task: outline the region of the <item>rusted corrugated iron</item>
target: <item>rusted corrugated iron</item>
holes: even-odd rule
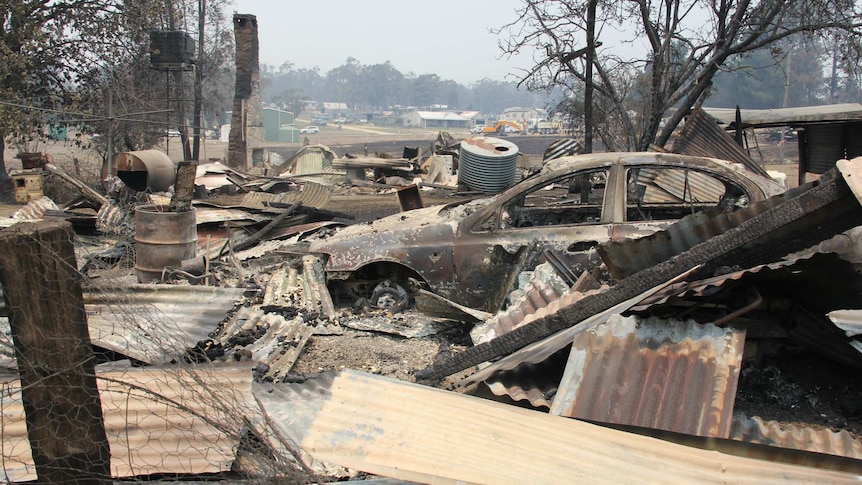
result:
[[[378,475],[424,483],[446,484],[463,483],[488,484],[518,483],[569,484],[574,482],[597,483],[619,483],[631,481],[658,483],[856,483],[859,477],[849,474],[735,456],[713,451],[694,448],[511,406],[351,370],[300,384],[256,385],[253,391],[271,425],[283,436],[316,459]]]
[[[735,415],[730,437],[734,440],[767,445],[777,447],[841,456],[858,460],[862,459],[862,442],[855,438],[846,431],[834,432],[827,428],[819,429],[808,427],[799,427],[792,424],[765,421],[758,417],[749,418],[743,415]]]
[[[118,287],[88,288],[84,293],[84,300],[91,340],[96,345],[150,364],[160,364],[179,357],[214,330],[244,295],[245,289],[195,286],[158,285],[134,285]]]
[[[575,336],[564,375],[551,407],[551,414],[603,422],[636,426],[709,437],[728,437],[731,428],[733,407],[741,362],[745,332],[687,321],[639,320],[635,317],[614,315],[605,323]]]
[[[700,297],[728,283],[739,281],[748,275],[766,271],[776,270],[794,265],[803,258],[795,258],[762,265],[701,280],[689,282],[682,282],[669,286],[632,308],[633,311],[643,311],[652,306],[666,303],[670,298],[691,296]]]
[[[578,325],[572,326],[531,344],[525,346],[519,350],[463,378],[456,383],[456,387],[464,388],[485,380],[498,372],[512,370],[524,363],[537,364],[547,359],[571,343],[575,335],[601,324],[605,322],[610,316],[624,312],[636,304],[668,285],[684,279],[700,267],[695,267],[671,280],[648,290],[628,300],[622,301],[608,308],[581,321]],[[593,290],[580,295],[570,293],[551,303],[525,319],[528,323],[548,318],[561,310],[573,306],[572,301],[580,301],[586,296],[599,295],[609,290]]]
[[[252,373],[247,363],[230,365],[160,368],[142,367],[105,370],[96,368],[105,428],[111,452],[111,473],[114,478],[164,474],[199,474],[229,471],[235,457],[244,417],[249,415],[253,405],[251,393]],[[0,454],[0,476],[9,482],[36,480],[27,432],[19,382],[15,375],[3,380],[0,396],[0,424],[2,428]]]
[[[711,211],[700,212],[684,217],[665,230],[640,238],[600,244],[597,248],[603,260],[615,278],[621,279],[667,260],[674,256],[682,253],[711,238],[721,235],[762,214],[794,199],[814,186],[807,184],[739,210],[729,213],[718,213]],[[788,224],[773,234],[765,235],[756,250],[734,252],[734,263],[746,268],[764,263],[763,258],[776,260],[793,251],[797,251],[833,236],[837,232],[821,225],[823,231],[804,231],[791,238],[794,231],[800,229],[792,224]],[[711,266],[720,265],[722,261],[717,261]],[[820,224],[829,224],[829,220]]]
[[[696,108],[687,118],[681,134],[676,140],[673,149],[673,153],[717,158],[743,164],[746,168],[764,176],[769,176],[765,170],[748,155],[718,124],[717,120],[700,108]]]
[[[549,264],[543,263],[530,273],[530,279],[523,288],[514,292],[510,296],[511,303],[505,310],[500,312],[490,319],[474,327],[470,334],[474,344],[486,342],[515,328],[523,323],[526,317],[547,306],[552,302],[559,299],[567,290],[565,283],[554,271]]]
[[[331,167],[331,162],[338,157],[329,147],[322,145],[308,145],[303,147],[292,156],[283,164],[277,170],[280,175],[293,175],[318,174],[325,171]]]

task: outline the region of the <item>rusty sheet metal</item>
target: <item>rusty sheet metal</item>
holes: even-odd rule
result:
[[[129,368],[109,370],[97,368],[97,378],[106,432],[111,452],[111,474],[115,478],[160,474],[198,474],[230,471],[239,441],[244,416],[249,415],[253,405],[251,392],[252,380],[251,368],[246,364],[160,368]],[[13,377],[3,380],[0,396],[2,435],[0,476],[10,483],[37,479],[28,439],[19,381]]]
[[[862,442],[855,438],[846,431],[834,432],[827,428],[819,429],[808,427],[798,427],[792,424],[780,423],[773,421],[765,421],[758,417],[749,418],[743,415],[737,414],[734,418],[730,438],[737,441],[761,444],[777,447],[841,456],[858,460],[862,459]]]
[[[554,397],[559,387],[565,362],[564,349],[540,363],[524,363],[509,371],[501,372],[495,374],[484,381],[490,392],[496,396],[507,397],[515,401],[525,401],[535,408],[550,408]]]
[[[746,168],[763,176],[769,176],[765,169],[753,160],[749,154],[738,145],[718,124],[716,119],[709,115],[700,108],[696,108],[686,119],[681,135],[677,138],[672,151],[679,154],[710,157],[721,159],[743,164]]]
[[[133,239],[135,224],[133,211],[128,211],[120,207],[112,201],[108,204],[102,205],[96,215],[96,227],[101,231],[131,238]]]
[[[293,155],[283,164],[277,169],[278,173],[282,175],[288,174],[291,175],[316,174],[323,172],[331,167],[331,162],[338,157],[330,148],[324,145],[308,145],[303,147]]]
[[[676,170],[643,168],[638,170],[636,183],[645,187],[642,203],[646,204],[712,203],[717,204],[725,193],[726,189],[724,185],[710,175],[705,175],[698,172],[680,169]]]
[[[297,202],[301,202],[302,206],[306,207],[323,208],[332,196],[332,187],[314,182],[305,182],[296,190],[274,194],[263,192],[250,192],[244,195],[240,207],[248,209],[279,212],[283,209],[276,208],[275,206],[280,204],[284,206]]]
[[[698,449],[503,404],[356,371],[345,371],[300,384],[256,385],[253,391],[268,419],[278,432],[316,459],[377,475],[424,483],[446,484],[463,483],[488,484],[624,483],[636,478],[643,483],[857,483],[858,477],[849,474],[769,462]]]
[[[603,260],[615,278],[620,279],[669,259],[673,256],[682,253],[715,236],[723,234],[729,230],[805,192],[811,185],[806,185],[789,190],[784,193],[731,213],[718,213],[707,211],[697,213],[684,217],[663,231],[641,238],[600,244],[597,249]]]
[[[570,344],[575,336],[580,333],[603,323],[612,315],[624,312],[636,304],[675,282],[683,280],[701,267],[697,266],[679,275],[675,278],[648,290],[630,299],[620,302],[604,311],[586,318],[576,325],[565,329],[536,342],[525,346],[519,350],[493,363],[483,367],[476,372],[463,378],[454,385],[462,389],[483,381],[498,372],[512,370],[524,363],[536,364],[545,360]],[[564,308],[571,306],[573,301],[579,301],[583,296],[570,293],[551,303],[546,307],[527,317],[532,321],[544,318]],[[590,294],[607,290],[595,290],[584,294]]]
[[[158,285],[131,285],[119,287],[89,288],[84,291],[84,300],[91,339],[93,344],[150,364],[161,364],[183,355],[187,349],[208,336],[244,296],[245,290],[241,288],[227,288],[196,286]]]
[[[801,260],[806,258],[796,258],[770,263],[701,280],[689,282],[682,282],[669,286],[632,308],[633,311],[643,311],[652,306],[666,303],[671,297],[702,296],[723,285],[743,279],[746,275],[777,270],[795,265]]]
[[[215,343],[233,351],[224,354],[224,359],[228,362],[241,359],[247,359],[267,365],[266,369],[261,372],[262,376],[275,378],[284,376],[294,365],[316,327],[317,321],[308,321],[300,314],[289,320],[278,314],[242,307],[220,331],[213,339]],[[250,340],[254,341],[248,344],[235,346],[233,342]]]
[[[529,281],[524,284],[522,288],[510,294],[510,305],[505,309],[486,321],[476,325],[470,333],[473,343],[477,344],[488,341],[513,329],[525,323],[527,316],[536,313],[539,309],[547,307],[550,303],[557,300],[568,291],[565,283],[549,264],[543,263],[529,274]]]
[[[605,323],[575,336],[564,375],[551,407],[551,414],[595,421],[665,430],[698,436],[727,438],[731,429],[733,408],[745,339],[745,331],[699,324],[694,321],[648,320],[614,315]]]

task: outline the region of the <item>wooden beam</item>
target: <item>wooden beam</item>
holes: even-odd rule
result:
[[[73,234],[69,222],[50,221],[38,223],[21,223],[0,232],[0,282],[3,286],[22,385],[22,393],[29,440],[39,481],[45,483],[110,483],[110,453],[103,422],[101,403],[96,384],[93,352],[89,337],[80,281],[71,239]]]

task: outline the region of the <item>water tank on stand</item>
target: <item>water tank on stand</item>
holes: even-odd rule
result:
[[[460,158],[458,170],[458,185],[465,185],[471,190],[479,191],[487,193],[498,193],[513,185],[516,181],[518,156],[519,150],[515,144],[503,139],[483,136],[471,136],[460,143]]]

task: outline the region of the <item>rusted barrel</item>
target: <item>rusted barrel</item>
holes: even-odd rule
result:
[[[197,238],[195,208],[186,212],[170,212],[166,205],[143,205],[135,209],[135,247],[136,255],[135,266],[138,282],[147,283],[161,280],[164,267],[180,268],[182,261],[195,257]]]

